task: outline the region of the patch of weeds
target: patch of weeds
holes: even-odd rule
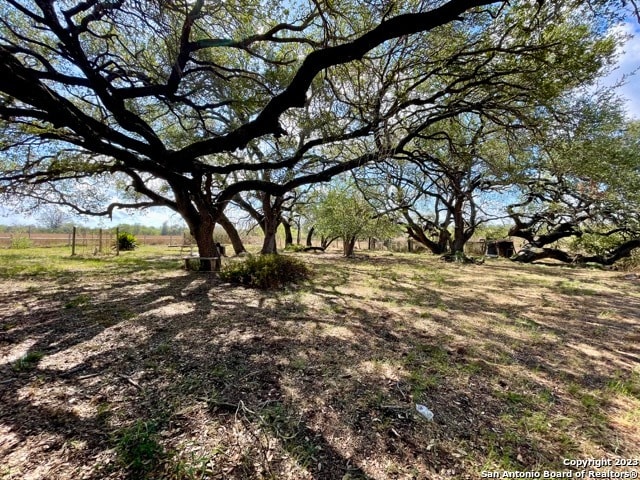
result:
[[[542,388],[539,393],[538,391],[537,397],[545,403],[550,404],[555,403],[556,400],[554,395],[552,391],[547,388]]]
[[[21,357],[12,364],[12,369],[16,372],[23,372],[33,370],[37,365],[37,363],[46,355],[40,351],[32,351],[27,353]]]
[[[419,370],[411,370],[408,380],[411,388],[411,394],[414,400],[421,398],[424,393],[436,387],[441,383],[441,379],[438,374],[430,373]]]
[[[272,254],[270,255],[249,256],[245,261],[226,265],[220,272],[220,278],[225,281],[261,289],[274,289],[281,288],[290,283],[296,283],[308,279],[311,273],[305,264],[299,260],[291,257]]]
[[[519,470],[521,466],[517,459],[517,451],[508,442],[514,435],[510,432],[505,432],[500,438],[496,433],[492,432],[487,435],[488,445],[488,449],[487,457],[482,468],[484,470],[491,470],[514,471]]]
[[[105,426],[113,414],[111,405],[107,402],[103,402],[98,404],[96,408],[96,421],[101,424]]]
[[[514,407],[532,407],[535,403],[529,395],[528,395],[513,391],[497,391],[496,396],[506,401],[509,406]]]
[[[162,446],[158,443],[157,436],[157,425],[151,421],[138,420],[132,426],[122,429],[115,434],[115,447],[119,463],[129,470],[132,478],[144,479],[149,478],[149,474],[158,466],[165,454]]]
[[[431,276],[431,281],[437,285],[442,287],[442,286],[446,285],[447,281],[444,275],[438,272],[432,272],[430,276]]]
[[[548,433],[552,427],[550,420],[545,412],[538,411],[532,412],[528,411],[519,419],[518,424],[523,427],[527,431],[541,434]]]
[[[593,414],[597,412],[600,408],[601,404],[599,399],[594,395],[587,393],[583,393],[580,398],[580,402],[589,414]]]
[[[206,455],[199,455],[191,452],[187,455],[176,452],[165,462],[165,470],[169,476],[164,478],[169,478],[173,480],[200,480],[209,478],[211,458]]]
[[[233,373],[231,369],[225,364],[216,364],[210,371],[210,373],[214,378],[222,381],[232,377]]]
[[[301,356],[296,356],[298,357],[291,358],[289,362],[289,366],[294,370],[298,371],[302,371],[306,369],[308,365],[308,363],[307,359]]]
[[[597,293],[595,290],[589,289],[584,287],[580,282],[572,280],[565,280],[558,283],[557,287],[560,293],[567,295],[577,295],[581,296],[594,295]]]
[[[568,384],[567,389],[567,393],[573,397],[576,398],[578,397],[581,391],[581,387],[576,383],[572,382]]]
[[[640,400],[640,370],[633,370],[627,378],[622,372],[617,372],[613,379],[608,382],[607,388],[610,392],[614,392],[624,396],[633,397]]]
[[[155,354],[160,356],[164,356],[168,355],[171,351],[172,349],[170,343],[164,342],[163,342],[159,344],[152,350],[153,354]]]
[[[81,294],[68,301],[68,302],[64,304],[64,308],[67,309],[75,308],[80,307],[86,305],[90,302],[90,298],[89,295],[85,294]]]
[[[285,449],[296,461],[301,466],[306,468],[318,461],[316,457],[320,449],[312,440],[313,432],[309,431],[302,425],[301,420],[295,420],[292,413],[285,405],[280,402],[275,402],[266,406],[261,412],[260,417],[263,425],[277,437],[282,443]]]

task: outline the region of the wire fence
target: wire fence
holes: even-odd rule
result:
[[[18,248],[22,249],[36,247],[68,247],[72,253],[80,255],[106,255],[115,253],[116,240],[119,228],[101,229],[94,229],[77,227],[66,232],[60,233],[50,233],[32,232],[28,229],[16,232],[0,232],[0,248]],[[192,238],[187,234],[178,234],[176,235],[136,235],[136,241],[138,245],[154,245],[185,248],[193,244]]]

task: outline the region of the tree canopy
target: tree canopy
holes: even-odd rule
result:
[[[349,184],[344,184],[331,189],[323,194],[312,212],[315,227],[317,231],[327,237],[334,237],[341,238],[343,242],[343,251],[345,256],[349,257],[354,254],[354,247],[357,240],[362,238],[371,237],[383,239],[392,238],[398,234],[399,226],[386,215],[381,214],[369,204],[359,190]]]
[[[64,0],[6,0],[0,8],[0,145],[1,151],[0,190],[5,197],[70,206],[85,214],[110,214],[114,208],[164,206],[181,214],[196,239],[202,256],[213,255],[212,231],[228,204],[241,192],[261,191],[276,199],[299,187],[327,180],[346,171],[411,150],[423,130],[458,115],[473,114],[505,127],[518,128],[535,123],[538,112],[547,109],[558,95],[592,81],[610,63],[619,39],[607,34],[607,28],[623,15],[617,2],[508,2],[485,0],[452,0],[444,2],[299,2],[294,5],[249,0],[224,2],[135,0],[73,2]],[[108,185],[124,193],[116,196]]]

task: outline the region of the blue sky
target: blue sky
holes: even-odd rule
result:
[[[619,54],[618,68],[605,78],[601,82],[607,85],[613,85],[626,75],[631,75],[635,72],[637,72],[634,76],[627,78],[626,83],[620,87],[619,92],[626,100],[627,113],[630,118],[634,118],[640,120],[640,72],[636,71],[640,68],[640,25],[637,21],[631,20],[619,27],[622,31],[633,36],[627,43]]]
[[[618,92],[626,101],[626,108],[629,118],[640,119],[640,66],[640,25],[637,20],[631,18],[628,22],[618,26],[622,31],[633,36],[619,53],[618,66],[611,74],[601,80],[602,85],[614,85],[626,76],[626,83],[619,88]],[[167,208],[155,208],[133,213],[121,211],[114,212],[113,219],[104,218],[100,219],[93,217],[77,217],[74,221],[81,225],[108,227],[117,225],[121,223],[138,223],[153,226],[160,226],[166,221],[170,224],[177,224],[182,223],[181,217]],[[16,214],[0,207],[0,224],[9,225],[26,225],[40,223],[34,218],[20,214]]]

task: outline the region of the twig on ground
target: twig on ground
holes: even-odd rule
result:
[[[142,386],[130,378],[122,374],[118,374],[117,376],[125,380],[130,384],[136,388],[140,390],[143,390]]]

